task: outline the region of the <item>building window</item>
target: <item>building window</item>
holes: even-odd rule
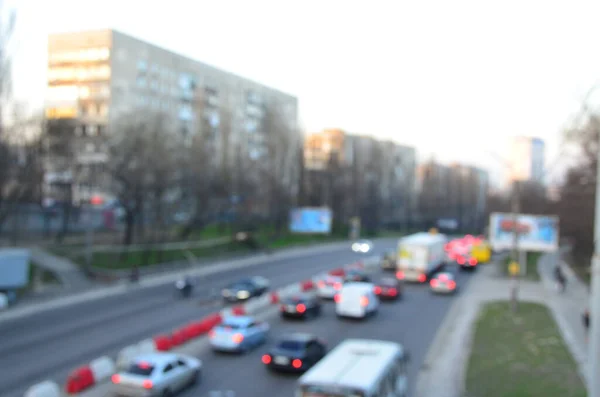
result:
[[[138,61],[138,66],[137,64],[138,71],[142,72],[146,72],[147,70],[147,62],[145,60],[142,60]]]
[[[107,104],[103,103],[99,106],[99,112],[100,116],[104,116],[103,117],[107,116],[108,112],[108,108]]]

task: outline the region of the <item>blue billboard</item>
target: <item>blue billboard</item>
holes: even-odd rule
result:
[[[0,249],[0,289],[5,290],[16,289],[25,287],[29,282],[30,251],[23,249]]]
[[[312,207],[306,207],[302,208],[296,208],[290,211],[290,223],[289,228],[292,233],[314,233],[327,234],[331,233],[332,223],[332,213],[330,209],[325,207],[318,208]]]
[[[518,233],[518,248],[527,251],[554,251],[558,249],[559,235],[559,219],[555,216],[544,216],[520,214],[517,218],[516,226],[512,214],[506,213],[493,213],[490,217],[489,240],[494,250],[512,249],[513,245],[515,226]]]

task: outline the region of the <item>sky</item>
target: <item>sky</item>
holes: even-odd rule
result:
[[[560,150],[562,131],[579,111],[585,94],[600,80],[600,2],[596,0],[542,1],[392,0],[388,1],[286,0],[171,0],[167,2],[131,0],[12,0],[18,7],[15,91],[34,108],[43,105],[47,51],[47,37],[49,33],[101,28],[112,28],[298,96],[300,124],[308,132],[330,127],[341,128],[354,133],[372,135],[416,147],[420,160],[433,158],[443,162],[457,161],[487,168],[496,182],[506,173],[510,137],[518,135],[536,136],[545,140],[549,180],[566,160]]]

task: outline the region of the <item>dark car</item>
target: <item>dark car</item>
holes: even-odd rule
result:
[[[327,354],[327,348],[325,342],[313,335],[302,333],[295,333],[283,336],[270,351],[262,356],[262,362],[270,370],[286,372],[304,372],[313,366]]]
[[[398,280],[394,278],[388,277],[384,277],[375,284],[375,294],[382,300],[396,300],[402,296],[402,286]]]
[[[301,294],[285,299],[281,303],[281,313],[282,317],[291,318],[289,317],[298,318],[315,317],[321,314],[321,303],[317,296],[305,294]]]
[[[348,282],[370,282],[370,278],[366,272],[364,270],[360,269],[351,269],[346,271],[345,276],[345,281]]]
[[[260,296],[269,290],[269,281],[262,277],[252,277],[250,278],[244,279],[226,286],[221,292],[223,299],[227,302],[236,302],[245,301],[254,297]]]

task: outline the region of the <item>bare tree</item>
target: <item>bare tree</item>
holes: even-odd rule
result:
[[[114,180],[117,196],[125,211],[125,230],[122,244],[129,245],[134,241],[134,229],[136,221],[143,215],[147,202],[152,203],[156,212],[156,216],[164,225],[163,212],[165,196],[173,185],[176,178],[175,174],[176,162],[173,157],[176,149],[172,143],[175,139],[168,125],[168,118],[161,114],[155,113],[137,113],[122,116],[115,124],[114,130],[110,131],[111,137],[108,147],[110,159],[108,163],[110,174]]]

